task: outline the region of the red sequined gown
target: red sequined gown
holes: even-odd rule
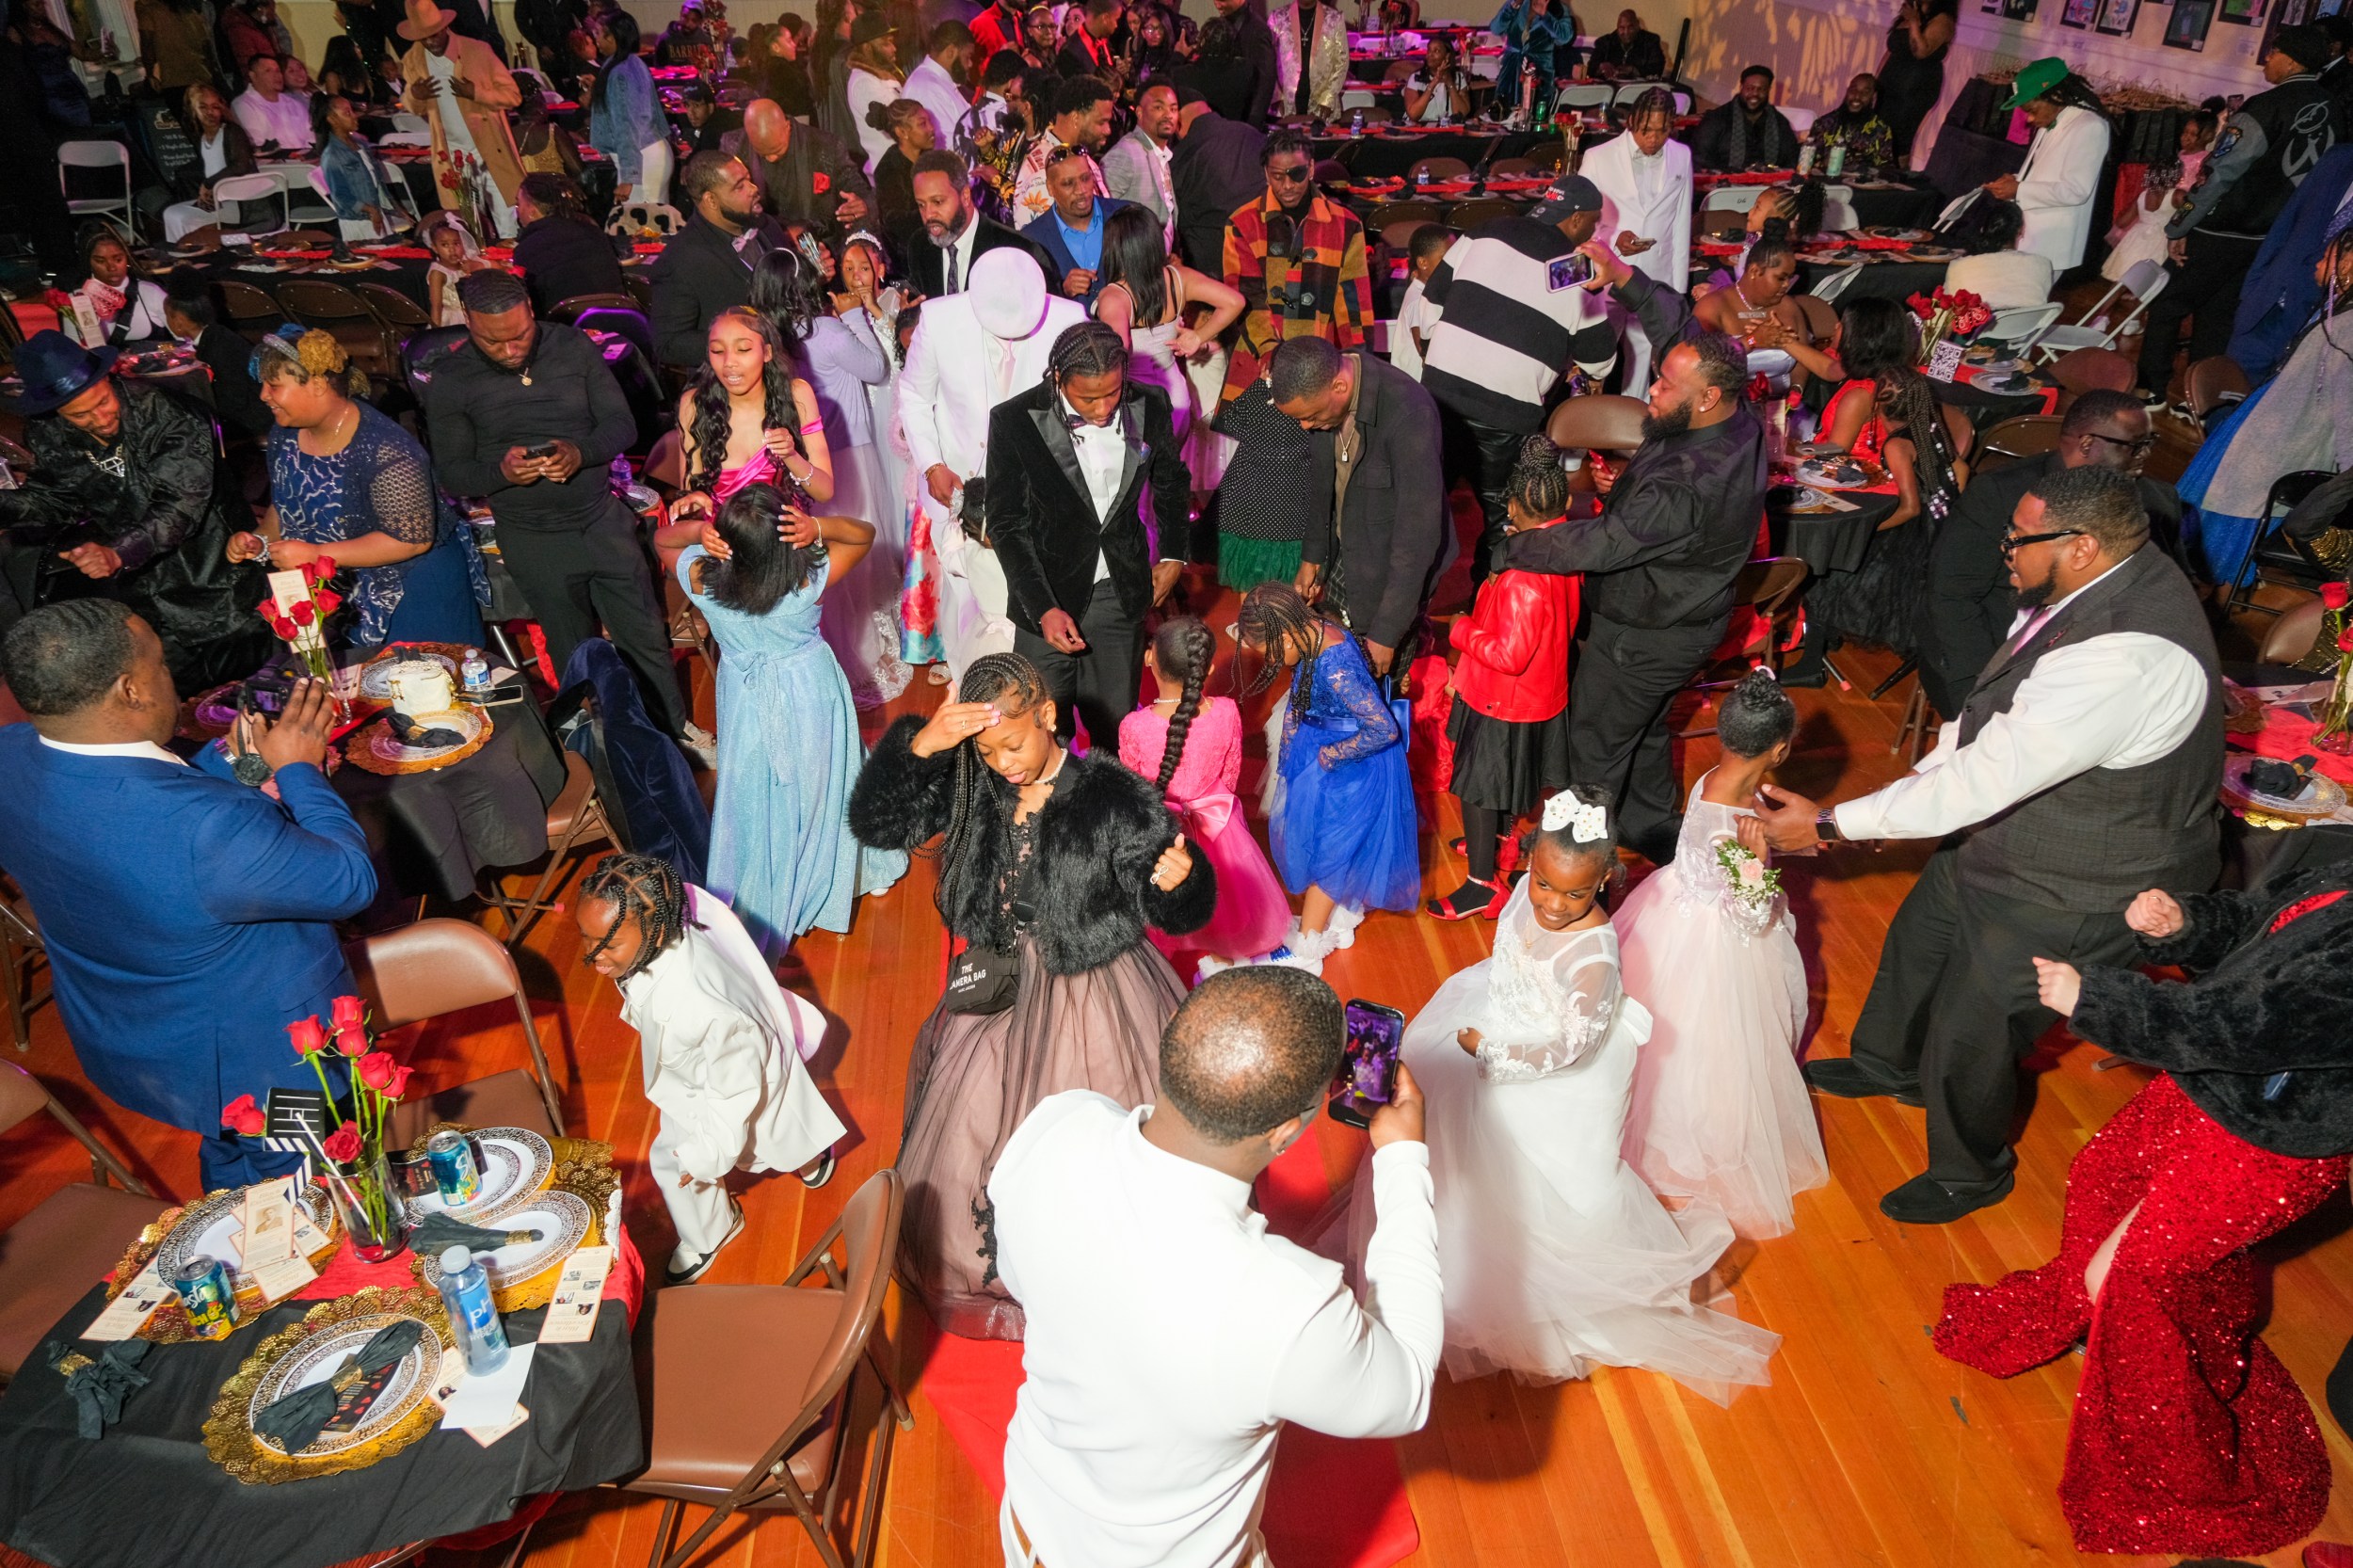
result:
[[[2330,1464],[2310,1406],[2288,1372],[2255,1332],[2261,1304],[2249,1247],[2313,1210],[2346,1181],[2346,1159],[2298,1159],[2270,1153],[2229,1132],[2190,1100],[2169,1075],[2159,1075],[2079,1153],[2070,1170],[2059,1254],[2041,1269],[2012,1272],[1995,1286],[1949,1286],[1933,1342],[1943,1354],[2003,1378],[2056,1359],[2081,1338],[2087,1342],[2059,1492],[2077,1546],[2084,1552],[2256,1555],[2294,1543],[2318,1527],[2329,1500]],[[2093,1306],[2083,1278],[2094,1253],[2138,1204]]]

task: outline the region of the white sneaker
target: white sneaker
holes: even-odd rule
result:
[[[1363,921],[1366,913],[1360,908],[1342,905],[1335,907],[1327,927],[1326,935],[1329,939],[1328,951],[1341,951],[1353,946],[1356,929]]]
[[[696,724],[690,722],[683,727],[679,743],[683,750],[699,762],[705,770],[715,770],[716,753],[716,738],[712,732]]]
[[[1298,950],[1287,945],[1276,949],[1272,953],[1251,961],[1254,965],[1277,966],[1294,968],[1320,977],[1322,971],[1322,952],[1317,949]]]
[[[1193,981],[1196,985],[1207,979],[1228,968],[1235,967],[1237,962],[1213,955],[1204,955],[1198,962]]]

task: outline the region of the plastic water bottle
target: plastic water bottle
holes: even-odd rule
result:
[[[1353,111],[1350,122],[1350,133],[1353,137],[1361,137],[1365,133],[1367,122],[1367,116],[1363,107],[1359,106]]]
[[[1425,166],[1417,168],[1415,171],[1415,183],[1417,187],[1426,186],[1431,183],[1431,170]]]
[[[479,648],[469,647],[465,651],[460,669],[463,687],[468,696],[478,698],[487,697],[493,689],[488,663]]]
[[[439,1287],[468,1376],[485,1376],[498,1371],[506,1361],[510,1348],[495,1307],[486,1272],[468,1248],[453,1245],[441,1253]]]

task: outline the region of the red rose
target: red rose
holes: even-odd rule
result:
[[[221,1112],[221,1124],[225,1128],[244,1136],[258,1136],[264,1130],[265,1120],[252,1095],[247,1094],[229,1103]]]
[[[346,1120],[337,1130],[323,1141],[322,1149],[328,1160],[341,1163],[352,1161],[358,1158],[361,1150],[361,1141],[355,1123]]]
[[[828,175],[821,170],[812,174],[812,194],[822,195],[827,193],[830,187],[830,180]]]
[[[365,1055],[369,1049],[369,1041],[364,1030],[361,1026],[356,1024],[336,1032],[337,1049],[345,1058],[357,1058]]]
[[[315,558],[313,565],[315,575],[311,581],[317,582],[325,582],[334,576],[338,568],[336,563],[332,557],[322,554]]]
[[[288,612],[292,620],[297,627],[306,628],[313,624],[317,617],[317,609],[312,600],[305,599],[295,603]]]
[[[335,998],[332,1005],[331,1025],[338,1032],[360,1026],[364,1022],[365,1005],[358,996],[347,995]]]
[[[2336,647],[2342,653],[2353,653],[2353,627],[2349,627],[2338,636]]]
[[[2321,600],[2329,610],[2344,610],[2353,599],[2353,586],[2345,582],[2332,582],[2322,584],[2319,590]]]
[[[386,1097],[396,1100],[403,1096],[413,1069],[407,1065],[399,1065],[392,1069],[387,1081],[379,1091]]]
[[[310,1057],[325,1048],[326,1034],[317,1016],[314,1015],[287,1025],[291,1042],[299,1056]]]
[[[331,615],[343,602],[342,596],[323,588],[316,591],[314,596],[319,615],[323,617]]]
[[[356,1069],[360,1080],[370,1088],[381,1090],[396,1065],[394,1059],[387,1052],[377,1050],[369,1052],[360,1057]]]

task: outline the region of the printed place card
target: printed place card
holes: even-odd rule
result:
[[[540,1344],[584,1342],[592,1338],[601,1302],[602,1288],[614,1259],[614,1249],[610,1245],[580,1248],[567,1259],[537,1338]]]
[[[152,1257],[127,1288],[107,1304],[80,1337],[95,1341],[117,1341],[131,1338],[158,1308],[176,1295],[175,1288],[160,1277],[159,1260]]]

